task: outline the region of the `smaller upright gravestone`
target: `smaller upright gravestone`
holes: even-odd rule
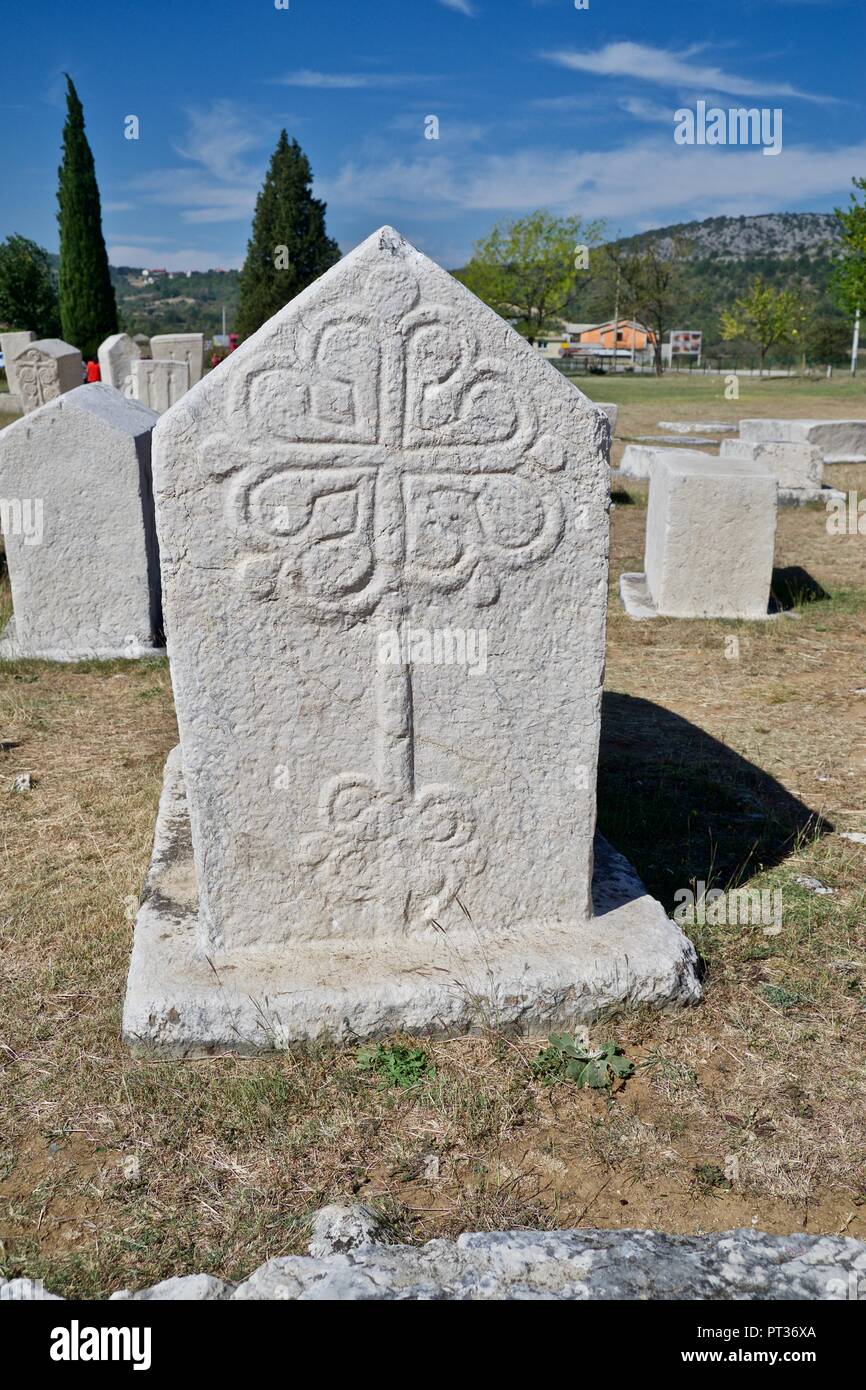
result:
[[[776,528],[777,484],[774,475],[761,464],[734,458],[717,458],[680,449],[654,460],[647,513],[644,574],[622,574],[620,591],[628,616],[641,619],[659,616],[698,618],[766,618],[768,614]]]
[[[14,369],[18,384],[18,392],[25,415],[44,404],[80,386],[83,378],[83,363],[80,351],[59,339],[41,339],[33,342],[18,353],[14,361]]]
[[[98,359],[100,370],[101,381],[115,388],[128,397],[133,395],[132,368],[134,362],[141,359],[141,350],[132,338],[124,333],[117,333],[104,340],[98,350]]]
[[[167,360],[186,363],[189,369],[189,387],[194,385],[202,378],[204,361],[204,337],[200,332],[190,334],[165,334],[152,337],[150,343],[152,359]]]
[[[686,1004],[699,996],[693,947],[619,856],[595,834],[595,796],[607,594],[608,420],[494,313],[390,228],[382,228],[279,312],[161,420],[155,435],[154,488],[180,743],[167,762],[151,866],[136,924],[123,1031],[131,1047],[178,1053],[282,1048],[306,1038],[379,1036],[390,1031],[466,1031],[490,1018],[536,1033],[594,1016],[616,1003]]]
[[[157,415],[138,403],[121,397],[111,386],[94,382],[63,395],[0,432],[0,511],[13,600],[13,618],[0,639],[0,659],[39,658],[62,661],[154,655],[161,640],[162,625],[158,552],[154,526],[149,440]]]
[[[15,363],[16,356],[36,340],[36,333],[29,331],[17,331],[0,334],[0,350],[4,355],[5,370],[9,391],[14,396],[19,396]]]
[[[132,362],[132,393],[135,398],[160,414],[167,410],[179,400],[189,389],[189,370],[186,363],[164,359],[156,360],[140,359]]]

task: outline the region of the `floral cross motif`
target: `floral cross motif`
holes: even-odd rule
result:
[[[566,465],[562,443],[540,432],[529,392],[518,397],[502,363],[482,355],[465,319],[447,306],[422,302],[417,279],[397,265],[372,270],[358,298],[322,307],[283,329],[289,339],[273,357],[262,357],[241,382],[228,408],[243,421],[244,458],[227,486],[227,513],[248,546],[237,578],[259,599],[280,597],[310,613],[372,619],[374,629],[397,626],[404,615],[433,596],[464,592],[480,608],[497,602],[504,576],[549,558],[563,537],[564,511],[550,475]],[[342,773],[322,786],[320,805],[321,832],[303,837],[299,856],[327,897],[378,902],[383,923],[408,928],[433,920],[457,895],[468,876],[484,868],[474,811],[462,793],[450,786],[415,787],[411,668],[406,664],[376,670],[378,764],[376,781],[356,772]]]

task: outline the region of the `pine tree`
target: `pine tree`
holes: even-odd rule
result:
[[[118,329],[117,310],[102,231],[100,199],[92,153],[85,134],[83,109],[71,78],[67,74],[67,117],[63,133],[63,153],[58,190],[60,246],[59,287],[60,314],[63,338],[81,351],[86,360],[95,358],[99,344]]]
[[[257,200],[251,236],[240,278],[240,298],[236,328],[242,338],[252,333],[339,259],[339,247],[325,233],[325,204],[311,195],[312,172],[307,158],[295,139],[290,143],[284,129],[273,154],[265,181]]]

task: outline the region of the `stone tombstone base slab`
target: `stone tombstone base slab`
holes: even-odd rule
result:
[[[699,420],[695,421],[657,421],[659,429],[680,434],[691,434],[724,433],[736,432],[738,428],[737,424],[729,422],[706,420]]]
[[[345,1041],[386,1035],[396,1029],[410,1033],[464,1033],[491,1023],[519,1025],[525,1033],[544,1035],[551,1027],[589,1020],[616,1006],[695,1004],[700,996],[694,946],[645,889],[627,861],[599,837],[595,840],[594,915],[580,931],[530,928],[488,941],[477,923],[460,932],[378,942],[365,937],[234,951],[227,965],[200,953],[197,891],[180,751],[176,747],[168,757],[151,862],[138,915],[123,1018],[123,1038],[134,1052],[180,1056],[286,1050],[292,1044],[319,1038]]]
[[[634,620],[647,620],[673,615],[660,613],[650,591],[645,573],[623,573],[620,577],[620,596],[627,615]],[[749,615],[749,621],[757,621],[774,619],[783,615],[780,609],[771,609],[768,604],[767,614]]]
[[[17,640],[14,616],[0,633],[0,661],[41,660],[70,663],[91,660],[131,660],[160,658],[166,655],[166,646],[145,645],[134,639],[121,646],[109,646],[83,649],[74,642],[74,634],[70,633],[68,645],[61,641],[57,646],[44,647]]]

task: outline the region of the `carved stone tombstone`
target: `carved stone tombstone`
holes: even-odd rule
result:
[[[503,321],[389,228],[384,227],[280,312],[162,420],[155,433],[154,483],[171,664],[182,745],[169,757],[152,862],[137,923],[123,1027],[131,1046],[179,1052],[282,1047],[302,1038],[376,1036],[392,1029],[463,1031],[493,1017],[535,1030],[593,1015],[615,1001],[688,1002],[698,996],[692,947],[613,850],[593,839],[607,584],[607,420]]]
[[[132,367],[134,362],[140,360],[142,355],[139,346],[128,334],[118,333],[110,336],[99,346],[98,353],[101,381],[119,390],[127,397],[133,397]]]
[[[105,383],[91,383],[64,394],[0,432],[0,518],[12,591],[13,617],[0,636],[0,660],[31,658],[65,661],[153,656],[162,648],[159,568],[150,474],[150,437],[158,416],[137,402],[125,399]]]
[[[151,356],[155,359],[186,363],[189,370],[189,382],[190,388],[202,378],[204,361],[204,337],[202,333],[164,334],[153,336],[150,341]]]
[[[9,391],[12,395],[17,397],[19,393],[17,378],[14,362],[19,353],[36,340],[36,334],[31,331],[17,331],[0,334],[0,349],[4,356],[5,370]]]
[[[132,396],[160,414],[169,409],[188,391],[190,385],[189,370],[186,364],[168,359],[154,360],[141,358],[131,361]]]
[[[61,395],[82,385],[83,379],[83,365],[80,350],[59,339],[42,339],[34,341],[15,357],[15,373],[17,380],[17,389],[25,415]]]

